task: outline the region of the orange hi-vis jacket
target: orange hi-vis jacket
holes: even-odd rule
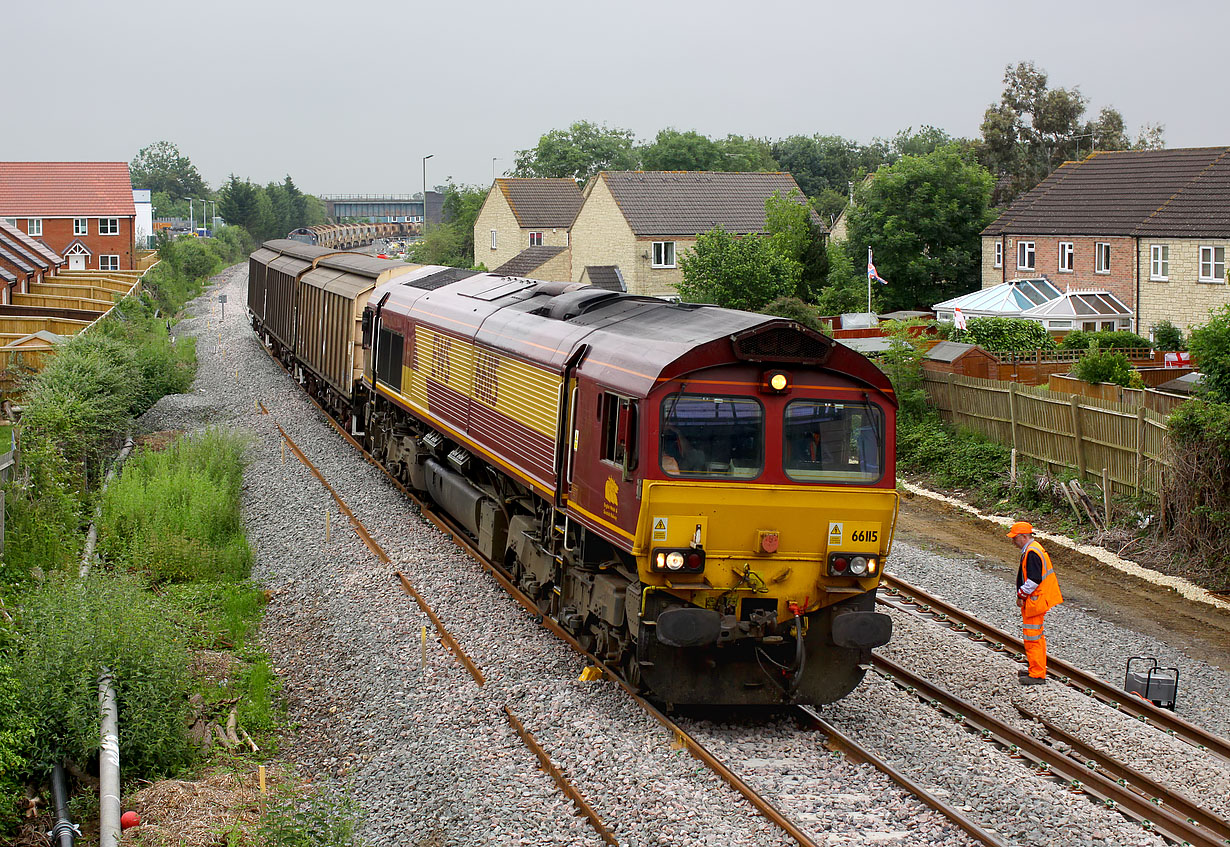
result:
[[[1040,544],[1034,539],[1022,550],[1021,561],[1022,580],[1026,579],[1026,560],[1029,552],[1033,551],[1041,558],[1043,565],[1042,578],[1038,586],[1025,602],[1023,614],[1026,618],[1044,614],[1051,608],[1063,602],[1058,583],[1049,556]]]

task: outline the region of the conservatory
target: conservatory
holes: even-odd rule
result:
[[[953,321],[958,307],[965,319],[980,317],[1003,317],[1031,319],[1040,323],[1050,332],[1065,333],[1077,330],[1132,330],[1134,314],[1118,297],[1103,289],[1060,291],[1046,276],[1027,279],[1016,279],[941,302],[933,307],[938,321]]]
[[[1062,297],[1063,293],[1044,276],[1030,279],[1013,279],[989,288],[979,290],[947,300],[933,306],[938,321],[954,321],[955,311],[958,307],[966,319],[977,317],[1021,317],[1023,312]]]
[[[1130,309],[1113,294],[1103,289],[1067,291],[1058,298],[1031,308],[1021,313],[1021,317],[1041,322],[1050,332],[1063,333],[1078,330],[1092,331],[1107,330],[1133,330],[1134,317]]]

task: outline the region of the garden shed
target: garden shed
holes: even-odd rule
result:
[[[959,374],[972,377],[998,379],[998,358],[978,345],[946,341],[942,341],[925,353],[922,360],[922,368],[926,371]]]

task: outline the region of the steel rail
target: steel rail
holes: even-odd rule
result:
[[[1048,675],[1111,706],[1155,725],[1163,731],[1230,762],[1230,740],[1212,733],[1138,696],[1122,690],[1112,684],[1061,659],[1047,656]],[[897,595],[904,604],[918,607],[926,618],[937,623],[955,622],[972,638],[1020,657],[1024,657],[1024,645],[1020,638],[981,620],[951,604],[886,572],[882,577],[890,595]],[[909,610],[905,605],[878,596],[877,601],[891,607]]]
[[[508,707],[504,705],[503,710],[510,724],[530,749],[535,753],[542,767],[552,778],[560,789],[571,799],[606,844],[617,845],[617,840],[598,815],[584,799],[553,762],[534,737],[515,716]]]
[[[995,741],[1004,747],[1036,762],[1040,768],[1066,780],[1070,788],[1100,799],[1109,807],[1118,809],[1137,819],[1147,829],[1179,843],[1187,843],[1195,847],[1223,847],[1223,842],[1208,830],[1191,822],[1163,805],[1155,804],[1098,772],[1078,763],[1066,755],[1005,723],[977,706],[956,696],[884,657],[873,655],[873,665],[909,693],[944,709],[964,724],[973,724],[982,728],[984,737]]]
[[[1073,755],[1082,758],[1086,767],[1096,767],[1104,771],[1113,779],[1134,788],[1151,800],[1162,803],[1213,832],[1230,843],[1230,821],[1212,811],[1193,802],[1175,789],[1163,785],[1131,767],[1092,747],[1056,726],[1045,718],[1030,711],[1018,703],[1015,707],[1022,715],[1043,725],[1050,736],[1071,748]]]
[[[825,746],[832,750],[840,752],[853,761],[871,764],[925,804],[944,815],[969,835],[989,847],[1007,847],[1007,843],[998,836],[986,830],[961,812],[921,786],[904,773],[894,768],[874,753],[837,729],[810,706],[800,706],[800,710],[828,739]]]
[[[509,721],[528,748],[538,758],[544,769],[587,819],[601,838],[608,844],[618,844],[609,830],[577,790],[554,764],[546,753],[515,716],[508,706],[504,704],[503,709]],[[381,563],[390,563],[391,559],[314,464],[300,449],[280,425],[274,422],[280,433],[294,454],[312,473],[331,495],[341,510],[351,521],[360,537]],[[479,687],[485,687],[485,676],[447,629],[431,607],[403,573],[397,570],[396,575],[404,591],[414,599],[419,607],[428,617],[444,642],[468,671]],[[336,422],[326,413],[325,417],[337,427]],[[354,439],[350,438],[351,443],[362,448]],[[269,413],[258,402],[263,414]]]

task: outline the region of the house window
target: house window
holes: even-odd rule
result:
[[[543,246],[543,232],[529,232],[529,246],[532,247]]]
[[[1003,264],[1003,245],[1002,241],[997,241],[994,246],[994,261],[993,268],[1001,268]]]
[[[1151,262],[1150,279],[1157,281],[1168,281],[1169,249],[1167,245],[1151,245]]]
[[[98,218],[98,235],[118,235],[119,231],[119,218]]]
[[[1199,250],[1200,261],[1199,266],[1199,282],[1225,282],[1225,247],[1201,246]]]
[[[1033,270],[1035,267],[1035,245],[1033,241],[1019,241],[1017,245],[1017,267],[1021,270]]]
[[[27,219],[27,233],[31,236],[41,236],[43,228],[42,223],[42,219]]]
[[[109,270],[119,270],[119,255],[99,255],[99,269],[104,271]]]
[[[1110,273],[1110,243],[1099,242],[1095,244],[1095,273]]]
[[[88,218],[73,218],[73,236],[84,236],[88,235]]]
[[[675,251],[676,242],[672,241],[663,241],[661,242],[653,242],[652,267],[657,268],[676,268]]]
[[[493,250],[497,249],[497,230],[493,229],[490,232],[490,248]]]
[[[1058,245],[1058,270],[1061,272],[1072,272],[1074,267],[1074,243],[1061,241]]]

